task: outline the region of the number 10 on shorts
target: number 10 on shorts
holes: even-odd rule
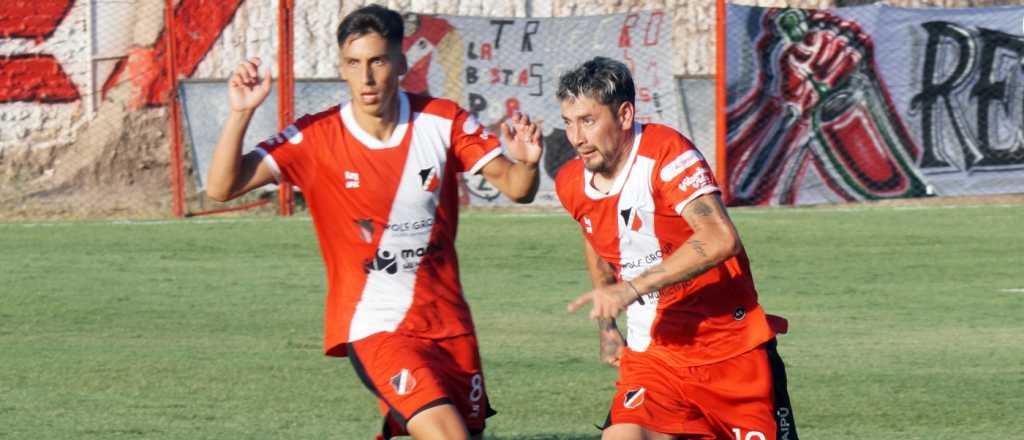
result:
[[[744,435],[741,429],[737,428],[732,428],[735,440],[766,440],[765,436],[762,432],[756,431],[749,431]]]

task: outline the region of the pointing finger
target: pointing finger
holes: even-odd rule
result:
[[[567,305],[567,311],[571,313],[574,312],[584,305],[593,301],[592,295],[588,293],[580,296],[572,302]]]

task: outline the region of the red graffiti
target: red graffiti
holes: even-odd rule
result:
[[[4,11],[0,16],[0,38],[34,38],[38,43],[50,37],[68,13],[73,3],[72,0],[49,0],[45,1],[6,1],[3,7]]]
[[[21,102],[58,103],[78,101],[80,97],[78,90],[55,57],[49,54],[23,54],[0,56],[0,103]],[[63,1],[54,0],[30,2],[26,1],[5,2],[3,13],[0,13],[0,38],[32,38],[39,44],[50,37],[68,14],[73,2],[69,0]]]
[[[176,75],[190,77],[216,41],[225,27],[230,24],[242,0],[207,1],[203,0],[183,0],[176,6],[174,14],[175,25],[173,35],[176,51],[174,62]],[[152,47],[131,49],[127,58],[118,62],[112,73],[103,86],[104,95],[114,86],[123,81],[130,81],[138,87],[137,95],[131,103],[132,107],[155,106],[166,105],[169,94],[169,84],[166,66],[166,51],[168,34],[164,29]]]
[[[631,47],[630,32],[635,25],[639,18],[637,14],[629,14],[624,21],[620,31],[618,47],[623,48]]]
[[[505,117],[511,118],[514,114],[520,110],[520,102],[515,98],[508,98],[505,102],[506,113]]]
[[[32,55],[17,55],[9,57],[0,57],[0,103],[15,102],[31,102],[60,103],[77,101],[80,97],[76,87],[53,56],[46,54],[34,54]]]

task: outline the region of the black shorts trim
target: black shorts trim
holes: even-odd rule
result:
[[[774,415],[777,427],[776,440],[799,440],[797,429],[788,391],[785,366],[777,350],[777,342],[774,338],[765,344],[771,370],[774,392]]]

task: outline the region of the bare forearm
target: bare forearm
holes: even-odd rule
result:
[[[242,156],[241,152],[243,139],[253,112],[249,111],[234,111],[230,112],[216,147],[211,162],[207,182],[207,193],[210,198],[220,201],[226,201],[233,197],[235,189],[238,185]]]
[[[682,247],[658,265],[652,267],[630,282],[640,293],[644,294],[652,292],[682,281],[691,279],[711,269],[737,253],[737,247],[732,244],[706,240],[705,234],[696,233],[685,242]]]
[[[537,164],[528,164],[524,162],[518,162],[509,167],[506,177],[506,196],[518,203],[529,203],[533,201],[539,186],[539,176]]]

